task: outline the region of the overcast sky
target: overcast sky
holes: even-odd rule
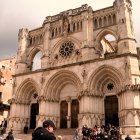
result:
[[[21,28],[27,28],[30,30],[39,27],[41,27],[44,20],[46,16],[52,16],[61,12],[69,9],[73,9],[79,7],[84,4],[88,4],[90,6],[95,10],[107,7],[113,5],[114,0],[0,0],[0,58],[7,58],[11,57],[15,55],[18,47],[17,42],[18,44],[17,38],[18,40],[18,30]],[[138,46],[140,46],[140,16],[139,12],[140,6],[140,0],[131,0],[133,5],[133,19],[136,38],[137,42],[138,42]]]

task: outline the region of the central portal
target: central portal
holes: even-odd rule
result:
[[[105,125],[110,124],[115,126],[119,126],[118,110],[118,98],[115,96],[107,96],[105,99]]]
[[[78,126],[78,121],[79,107],[79,103],[77,99],[75,99],[70,102],[69,103],[65,101],[62,101],[60,105],[60,128],[71,128],[69,127],[73,128],[77,128]],[[71,118],[68,118],[69,117]]]
[[[68,103],[66,101],[62,101],[61,103],[60,110],[60,119],[61,117],[60,122],[60,128],[67,128],[67,122],[68,108]]]
[[[30,129],[35,129],[36,127],[36,117],[39,113],[39,104],[37,103],[33,103],[31,106],[30,120]]]
[[[79,108],[79,104],[78,100],[72,100],[71,109],[71,128],[77,128],[78,126],[78,120]]]

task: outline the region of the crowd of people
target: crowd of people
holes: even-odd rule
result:
[[[83,126],[82,131],[83,136],[82,140],[120,140],[122,139],[121,135],[122,137],[122,132],[121,132],[119,127],[117,127],[113,126],[109,124],[105,126],[103,125],[100,127],[95,125],[93,128],[88,128],[87,125]],[[132,140],[130,136],[128,134],[125,139],[126,140]]]
[[[7,120],[5,119],[1,122],[0,127],[0,136],[1,134],[4,138],[4,134],[6,133],[7,124]]]
[[[83,136],[83,140],[88,140],[86,139],[95,140],[118,140],[120,139],[120,135],[119,128],[117,127],[111,126],[110,124],[106,126],[102,125],[101,127],[95,125],[93,128],[88,128],[87,125],[83,126],[82,131]]]
[[[14,140],[13,131],[12,129],[10,130],[6,136],[5,138],[4,134],[6,133],[7,124],[7,120],[5,119],[1,122],[0,127],[0,134],[4,140]]]
[[[103,125],[100,127],[95,125],[93,128],[90,128],[86,125],[85,124],[82,128],[82,140],[121,140],[121,138],[122,132],[121,132],[119,127],[117,127],[113,126],[109,124],[105,126]],[[32,140],[56,140],[56,138],[53,132],[54,128],[55,130],[55,126],[52,120],[47,120],[43,122],[43,127],[40,127],[36,128],[32,134]],[[7,125],[7,121],[6,124],[3,121],[0,126],[1,130],[1,134],[3,135],[5,133]],[[12,129],[11,130],[8,134],[4,140],[14,140]],[[79,134],[78,127],[75,131],[74,139],[79,139]],[[132,139],[128,134],[125,139],[126,140],[132,140]],[[61,140],[62,140],[62,136],[59,136],[58,139]],[[24,132],[26,135],[27,133],[26,131],[26,133]]]

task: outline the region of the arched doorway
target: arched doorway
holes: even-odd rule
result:
[[[105,125],[110,124],[115,126],[119,126],[118,110],[118,98],[114,95],[112,96],[106,96],[105,100],[104,104],[105,102]]]
[[[79,108],[79,104],[78,100],[74,99],[76,100],[72,100],[71,107],[71,128],[75,128],[78,127],[78,120]]]
[[[36,115],[40,114],[39,113],[39,104],[37,103],[33,103],[32,105],[31,103],[31,107],[30,118],[30,129],[35,129],[36,127]]]
[[[67,128],[67,122],[68,108],[68,103],[66,101],[62,101],[60,107],[60,128]]]

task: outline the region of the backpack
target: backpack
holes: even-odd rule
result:
[[[39,127],[37,128],[36,128],[32,134],[32,140],[41,140],[41,137],[44,133],[44,128],[43,127]]]

